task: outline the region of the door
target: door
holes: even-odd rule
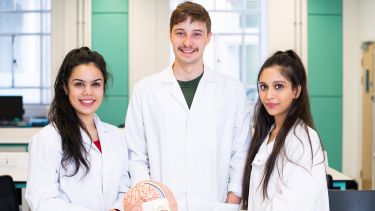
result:
[[[366,46],[363,51],[362,64],[362,99],[363,103],[362,108],[363,129],[362,130],[362,171],[361,175],[362,183],[362,189],[372,189],[372,174],[373,146],[372,148],[373,132],[374,132],[373,127],[374,118],[373,109],[375,103],[374,94],[374,59],[375,43],[367,43],[363,45]]]

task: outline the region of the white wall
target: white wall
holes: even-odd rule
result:
[[[357,1],[347,0],[343,0],[343,136],[342,134],[343,140],[343,158],[342,162],[343,172],[349,176],[360,182],[361,154],[361,127],[362,123],[361,118],[362,112],[361,105],[361,51],[360,44],[361,46],[360,35],[360,19],[359,15],[361,10]]]
[[[130,94],[132,93],[132,89],[136,82],[148,75],[158,72],[165,68],[169,63],[169,0],[156,0],[152,1],[146,0],[129,0],[129,86]]]
[[[268,57],[273,53],[278,50],[284,50],[294,49],[298,54],[301,58],[307,68],[307,0],[282,0],[284,1],[276,0],[268,0],[266,8],[267,12],[266,21],[266,35],[267,51],[266,53]]]

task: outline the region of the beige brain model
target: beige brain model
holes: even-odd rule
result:
[[[165,185],[158,182],[152,181],[143,181],[136,184],[133,188],[129,189],[124,198],[124,210],[127,211],[177,211],[177,203],[175,199],[171,190]]]

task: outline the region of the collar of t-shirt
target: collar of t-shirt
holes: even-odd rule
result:
[[[177,80],[182,91],[184,95],[186,101],[189,108],[190,109],[196,90],[203,75],[203,72],[201,75],[194,79],[189,81],[183,81]]]

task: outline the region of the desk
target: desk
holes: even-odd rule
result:
[[[8,175],[12,176],[18,193],[20,194],[21,200],[22,211],[29,211],[28,205],[25,199],[25,190],[27,178],[28,166],[28,144],[32,136],[42,128],[0,128],[0,175]]]
[[[27,211],[28,209],[27,203],[24,196],[25,196],[25,191],[27,178],[28,166],[29,155],[28,152],[0,152],[0,175],[9,175],[12,177],[16,187],[17,188],[21,189],[20,194],[21,192],[21,201],[22,211]]]
[[[328,167],[327,170],[327,174],[331,175],[333,179],[333,187],[341,190],[347,190],[349,189],[356,190],[358,189],[358,185],[357,182],[348,176],[332,168]]]
[[[0,128],[0,152],[24,152],[28,151],[28,145],[29,141],[34,134],[38,132],[41,128]]]

